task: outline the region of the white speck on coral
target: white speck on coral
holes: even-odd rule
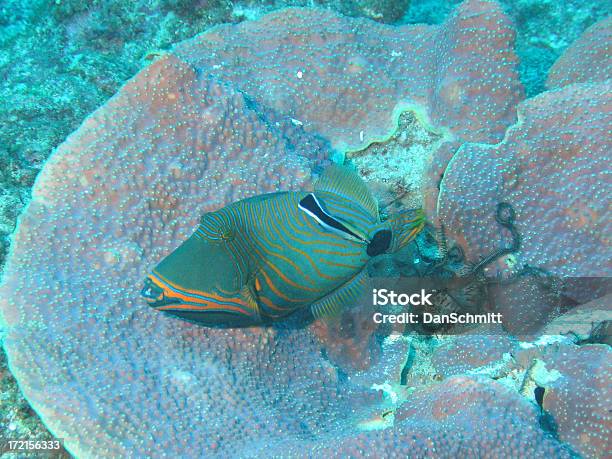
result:
[[[171,374],[171,378],[174,383],[178,385],[179,384],[183,385],[186,384],[191,384],[195,378],[193,374],[187,371],[182,370],[178,369],[179,370],[174,370]]]
[[[236,5],[233,9],[232,14],[234,18],[237,18],[251,20],[255,20],[259,18],[262,14],[261,9],[253,8],[249,8],[244,6]]]
[[[545,346],[557,343],[568,343],[572,341],[568,337],[561,335],[541,335],[536,341],[530,342],[520,342],[519,345],[522,349],[529,349],[538,346]]]
[[[498,377],[504,374],[509,364],[513,359],[510,353],[504,353],[501,360],[495,361],[489,364],[467,371],[467,374],[474,375],[482,375],[492,377]]]
[[[563,375],[557,370],[553,369],[547,369],[545,362],[538,359],[530,370],[530,375],[537,384],[541,386],[545,387],[551,384]]]
[[[303,72],[302,71],[298,71],[296,75],[298,79],[302,79],[303,75]]]
[[[363,142],[364,138],[364,131],[362,131],[364,130],[360,131],[359,136],[361,142]]]
[[[373,384],[370,389],[377,390],[381,390],[384,394],[390,398],[392,403],[395,404],[398,400],[399,399],[398,395],[393,389],[389,383],[385,383],[381,384]]]
[[[384,341],[384,345],[388,345],[393,343],[401,339],[405,338],[403,335],[399,334],[391,334],[387,336]]]
[[[296,125],[297,126],[302,126],[303,124],[304,123],[299,120],[292,118],[291,119],[292,124]]]

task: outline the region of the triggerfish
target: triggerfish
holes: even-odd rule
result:
[[[300,309],[309,308],[314,318],[333,316],[355,299],[367,278],[366,266],[371,258],[382,253],[395,251],[407,244],[424,228],[425,220],[421,209],[407,210],[388,220],[381,222],[377,202],[357,173],[347,167],[335,165],[326,168],[316,183],[313,192],[277,192],[244,199],[203,216],[195,232],[173,252],[160,262],[146,279],[141,294],[152,307],[187,320],[210,326],[235,327],[259,325],[282,319]]]

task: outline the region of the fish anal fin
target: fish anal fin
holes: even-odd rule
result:
[[[378,219],[379,214],[377,202],[365,183],[361,178],[356,171],[346,166],[335,164],[326,168],[315,184],[314,191],[327,192],[343,197],[358,204],[370,214],[374,219]]]
[[[344,286],[344,299],[337,297],[343,295],[339,292],[331,298],[325,298],[320,302],[331,301],[337,312],[336,316],[323,315],[311,325],[311,330],[317,338],[330,362],[348,374],[352,374],[356,371],[363,371],[370,367],[378,358],[378,345],[374,335],[380,326],[371,319],[375,307],[372,303],[371,296],[372,279],[368,277],[366,268],[364,270]]]
[[[343,310],[354,306],[367,290],[369,283],[369,279],[366,269],[364,269],[347,282],[321,299],[311,305],[311,313],[315,319],[319,319],[332,320],[340,316]]]

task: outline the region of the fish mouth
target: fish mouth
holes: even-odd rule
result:
[[[151,307],[156,308],[172,304],[177,304],[182,302],[181,300],[167,296],[164,288],[156,283],[151,277],[147,277],[144,282],[144,286],[141,290],[140,294]]]

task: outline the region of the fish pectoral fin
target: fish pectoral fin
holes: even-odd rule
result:
[[[356,171],[346,166],[335,164],[326,168],[315,184],[314,189],[316,194],[317,191],[332,193],[345,198],[349,201],[355,202],[368,212],[374,220],[378,220],[379,215],[378,204],[365,183],[357,173]]]
[[[344,309],[353,307],[357,302],[368,290],[369,283],[369,278],[367,274],[367,270],[364,268],[350,280],[310,306],[314,319],[331,318],[337,317]]]
[[[240,292],[240,296],[243,300],[247,307],[251,309],[259,316],[259,312],[260,310],[258,302],[257,302],[255,294],[251,286],[247,283],[241,288]]]

